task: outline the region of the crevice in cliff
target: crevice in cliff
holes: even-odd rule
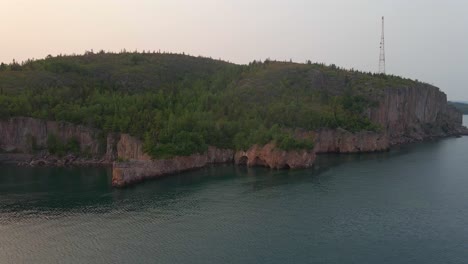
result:
[[[253,165],[258,166],[268,167],[268,165],[266,161],[257,156],[254,160]]]
[[[239,165],[245,165],[245,167],[248,163],[248,158],[247,156],[243,156],[239,159],[238,164]]]
[[[426,120],[426,115],[428,104],[429,99],[428,101],[428,99],[429,97],[427,93],[425,95],[425,100],[423,114],[423,120]]]

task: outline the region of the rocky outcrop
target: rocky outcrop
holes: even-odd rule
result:
[[[433,86],[417,84],[421,87],[384,88],[376,98],[378,106],[367,110],[367,117],[382,128],[379,132],[362,131],[354,133],[341,129],[323,129],[300,133],[297,137],[313,139],[315,143],[313,150],[289,151],[280,150],[272,143],[262,146],[255,145],[246,151],[234,151],[210,147],[206,153],[168,159],[154,160],[143,151],[143,142],[127,134],[111,133],[106,137],[98,130],[62,122],[47,121],[30,118],[19,117],[0,122],[0,152],[16,152],[0,155],[0,163],[13,160],[32,165],[44,165],[57,166],[71,164],[100,164],[120,160],[113,163],[113,186],[121,187],[146,179],[203,167],[209,164],[233,162],[250,166],[263,166],[276,169],[293,168],[307,168],[313,166],[317,154],[330,153],[353,153],[383,151],[387,150],[393,145],[452,135],[468,135],[468,130],[462,126],[462,114],[447,104],[446,95]],[[49,135],[54,135],[63,142],[73,138],[77,139],[83,152],[91,154],[92,158],[69,157],[65,159],[46,155],[31,158],[31,155],[17,153],[31,153],[33,148],[46,149]]]
[[[430,138],[447,136],[461,134],[465,130],[462,126],[462,114],[447,103],[447,99],[446,94],[442,92],[436,87],[425,84],[418,84],[417,87],[385,88],[379,98],[379,106],[375,108],[369,109],[368,116],[372,121],[380,125],[388,136],[390,145],[419,141]]]
[[[59,141],[66,142],[73,138],[78,140],[82,152],[86,152],[93,156],[98,155],[103,152],[99,139],[99,130],[86,127],[65,122],[60,122],[48,121],[25,117],[16,117],[6,120],[0,120],[0,150],[8,152],[15,152],[28,153],[32,152],[33,148],[42,149],[46,149],[49,136],[54,135]]]
[[[111,165],[110,162],[102,159],[85,157],[87,158],[77,156],[72,154],[69,154],[61,157],[47,154],[41,155],[35,155],[28,160],[23,160],[17,164],[22,166],[41,167],[60,167],[81,166],[79,167],[86,166],[94,166]]]
[[[0,164],[21,164],[26,162],[30,162],[33,158],[33,155],[25,153],[0,153]]]
[[[314,150],[302,150],[286,151],[279,149],[272,143],[262,146],[255,145],[246,151],[237,151],[234,158],[236,164],[240,165],[255,166],[260,166],[278,169],[287,169],[308,168],[314,165],[316,154],[331,153],[356,153],[382,151],[388,150],[390,146],[388,134],[365,131],[354,133],[341,129],[332,130],[330,129],[322,129],[322,130],[305,133],[299,136],[303,138],[307,137],[315,139]]]
[[[246,151],[237,151],[234,158],[236,164],[251,166],[260,166],[278,169],[287,169],[308,168],[312,166],[316,156],[313,150],[304,150],[286,151],[276,148],[274,144],[272,143],[263,146],[255,145]]]
[[[203,154],[193,154],[195,155],[177,157],[170,159],[152,160],[135,160],[124,162],[114,163],[113,170],[112,185],[116,187],[122,187],[137,182],[152,178],[156,178],[164,175],[176,173],[203,167],[209,164],[233,162],[234,152],[231,150],[226,150],[209,147],[208,151]]]
[[[20,163],[21,165],[40,166],[88,165],[105,164],[110,164],[117,159],[128,160],[152,160],[149,156],[143,152],[143,143],[139,140],[127,134],[112,133],[106,136],[99,130],[65,122],[48,121],[26,117],[16,117],[6,120],[0,120],[0,153],[3,153],[0,159],[1,163]],[[83,157],[73,156],[58,157],[47,153],[49,136],[53,136],[59,141],[64,144],[72,139],[77,140]]]
[[[117,159],[118,157],[117,149],[117,145],[120,139],[120,134],[118,133],[111,133],[107,135],[106,142],[106,153],[104,157],[105,160],[113,161]]]
[[[314,137],[316,138],[314,149],[314,152],[319,154],[324,153],[348,153],[371,152],[388,150],[390,146],[389,137],[387,133],[381,133],[365,131],[354,133],[341,129],[332,130],[330,129],[324,129],[316,132]]]
[[[150,156],[144,153],[143,148],[143,143],[138,139],[127,134],[121,134],[119,139],[117,143],[117,157],[126,160],[140,160],[147,161],[152,160]]]

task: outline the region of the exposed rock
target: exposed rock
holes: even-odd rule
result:
[[[0,155],[0,162],[14,161],[23,165],[36,166],[81,166],[108,164],[118,159],[129,160],[125,163],[114,162],[112,185],[120,187],[146,179],[203,167],[209,164],[233,162],[250,166],[263,166],[276,169],[291,168],[305,168],[313,166],[316,154],[325,153],[352,153],[382,151],[387,150],[393,145],[439,137],[459,135],[468,135],[468,129],[462,126],[462,114],[447,104],[446,95],[434,86],[421,84],[417,87],[388,88],[381,90],[377,98],[379,106],[368,110],[366,114],[375,123],[381,125],[381,132],[360,132],[354,133],[341,129],[326,129],[302,132],[294,136],[313,139],[315,143],[314,150],[286,151],[278,149],[271,143],[264,146],[252,146],[249,150],[237,152],[210,147],[206,153],[160,160],[152,160],[143,150],[143,145],[141,141],[127,134],[112,133],[103,141],[99,130],[62,122],[45,121],[31,118],[19,117],[0,122],[0,151],[15,152]],[[33,145],[44,150],[47,146],[47,138],[53,134],[64,142],[75,137],[79,142],[82,151],[91,154],[92,158],[84,158],[71,155],[60,158],[41,153],[34,155],[16,153],[33,153]]]
[[[117,147],[118,143],[120,139],[120,134],[116,133],[109,133],[106,139],[106,153],[103,159],[109,161],[113,161],[117,159],[118,158]]]
[[[143,145],[141,141],[127,134],[121,134],[119,140],[117,144],[117,156],[122,159],[127,160],[142,160],[147,161],[151,160],[151,157],[143,152]]]
[[[40,159],[38,160],[34,160],[29,163],[30,166],[45,166],[50,164],[50,162],[48,160],[44,159]],[[56,162],[57,161],[53,162],[56,163]]]
[[[203,167],[209,164],[232,162],[234,153],[232,150],[227,150],[217,149],[211,146],[206,153],[202,154],[193,154],[195,155],[176,157],[171,159],[153,160],[155,161],[147,160],[135,160],[119,163],[114,163],[113,170],[112,185],[116,187],[121,187],[150,178],[154,178],[169,174],[171,174],[193,169]]]
[[[114,161],[119,158],[126,160],[134,159],[141,160],[150,160],[149,156],[143,152],[142,142],[139,140],[126,134],[112,133],[108,135],[104,143],[100,130],[64,122],[47,121],[43,120],[25,117],[16,117],[6,120],[0,120],[0,152],[9,152],[0,158],[0,162],[5,163],[16,163],[31,166],[54,166],[75,165],[79,164],[83,165],[94,164],[110,164]],[[81,152],[86,154],[89,158],[80,158],[70,155],[52,160],[47,157],[47,151],[41,151],[37,153],[36,149],[41,149],[46,150],[48,138],[52,135],[65,144],[69,139],[75,139],[79,142]],[[29,154],[29,162],[26,162],[21,156],[9,154],[13,152]]]
[[[379,107],[375,108],[369,109],[369,118],[374,122],[380,125],[389,137],[390,145],[394,145],[416,141],[420,141],[429,138],[449,136],[458,134],[462,129],[462,114],[453,107],[448,105],[446,94],[442,92],[436,87],[425,84],[421,84],[417,87],[386,88],[382,91],[383,95],[379,101]]]
[[[248,166],[262,166],[277,169],[282,169],[289,168],[293,169],[300,168],[307,168],[312,166],[316,156],[312,150],[306,151],[307,150],[290,151],[286,151],[276,148],[274,144],[270,143],[262,147],[262,146],[255,145],[246,151],[238,151],[235,155],[235,164],[244,164]]]
[[[316,140],[314,150],[317,153],[350,153],[367,152],[384,151],[389,149],[389,139],[388,134],[365,131],[354,133],[341,129],[332,130],[328,129],[317,131],[315,136]]]
[[[27,165],[32,160],[33,156],[34,155],[22,153],[0,153],[0,163],[13,164]]]
[[[86,127],[65,122],[60,122],[48,121],[25,117],[15,117],[7,120],[0,120],[0,149],[7,151],[15,150],[16,152],[27,153],[31,153],[33,150],[34,144],[36,148],[46,149],[48,137],[52,135],[56,136],[60,141],[65,142],[73,138],[78,140],[82,152],[88,152],[92,155],[98,155],[101,153],[99,139],[99,130]]]
[[[315,153],[352,153],[382,151],[388,150],[391,145],[423,140],[431,138],[462,134],[466,134],[467,129],[462,126],[462,114],[447,105],[446,95],[435,87],[421,84],[421,87],[408,87],[383,89],[380,98],[378,108],[368,109],[368,117],[374,122],[381,125],[382,131],[378,133],[365,131],[354,133],[341,129],[332,130],[326,129],[304,133],[299,137],[307,137],[315,139],[315,146],[313,150],[307,151],[283,151],[275,148],[273,143],[265,146],[253,146],[248,151],[236,153],[234,159],[236,164],[245,164],[249,166],[264,166],[277,169],[284,168],[304,168],[312,166],[315,159]],[[149,162],[141,162],[135,161],[131,163],[119,164],[114,164],[114,185],[119,186],[138,181],[148,177],[155,177],[188,169],[205,166],[207,162],[203,155],[193,155],[188,157],[179,157],[169,160],[164,160]]]

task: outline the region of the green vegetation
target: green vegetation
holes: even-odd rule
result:
[[[128,160],[121,157],[118,157],[116,161],[119,163],[127,162]]]
[[[34,152],[40,149],[39,148],[37,145],[37,141],[36,138],[32,135],[31,134],[27,134],[26,137],[26,145],[30,147],[29,151]]]
[[[0,65],[0,119],[15,116],[28,116],[52,120],[66,121],[102,129],[104,133],[113,132],[126,132],[144,140],[144,150],[154,157],[167,157],[203,152],[211,145],[223,148],[246,149],[255,144],[265,144],[274,140],[281,149],[308,149],[313,147],[313,139],[299,139],[296,135],[302,132],[322,128],[342,128],[352,131],[380,129],[366,117],[366,109],[377,106],[376,99],[381,93],[383,87],[414,86],[420,83],[398,77],[343,70],[336,67],[310,63],[303,64],[269,61],[238,65],[213,59],[175,54],[151,53],[98,53],[88,52],[84,55],[49,57],[41,60],[29,60],[21,64],[16,62]],[[51,137],[49,148],[50,152],[76,151],[77,146],[71,142],[61,143]]]
[[[468,115],[468,105],[467,103],[457,102],[450,102],[448,103],[456,108],[465,115]]]
[[[72,138],[67,141],[68,142],[63,142],[56,136],[52,134],[48,136],[47,142],[47,146],[48,150],[51,154],[55,154],[59,156],[62,156],[68,153],[79,154],[80,154],[80,146],[79,142],[76,138]]]

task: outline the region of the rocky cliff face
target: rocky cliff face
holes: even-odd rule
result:
[[[316,154],[327,153],[351,153],[381,151],[387,150],[393,145],[422,140],[430,138],[464,134],[468,135],[467,129],[462,126],[462,114],[447,104],[446,95],[440,92],[438,88],[421,84],[422,87],[383,89],[378,99],[379,105],[367,111],[368,117],[383,128],[380,132],[371,132],[365,131],[354,133],[341,129],[324,129],[316,131],[305,132],[298,137],[309,137],[315,141],[314,150],[286,151],[278,149],[271,143],[264,146],[252,146],[249,150],[237,152],[210,147],[206,153],[163,160],[152,160],[143,150],[143,145],[141,141],[127,134],[109,134],[103,141],[100,131],[86,127],[73,125],[68,123],[47,121],[30,118],[19,117],[0,122],[0,151],[30,153],[34,145],[40,148],[46,148],[49,135],[54,135],[64,142],[75,137],[80,143],[81,150],[100,157],[105,161],[109,162],[121,159],[126,162],[114,162],[112,185],[120,187],[146,179],[202,167],[210,164],[232,162],[249,166],[263,166],[277,169],[290,168],[305,168],[313,166]],[[15,160],[6,156],[1,156],[0,161]],[[18,158],[24,159],[24,155]]]
[[[314,133],[315,142],[314,151],[319,154],[326,153],[350,153],[371,152],[388,150],[390,146],[389,137],[387,133],[381,133],[365,131],[354,133],[341,129],[332,130],[328,129],[323,129]]]
[[[147,161],[152,160],[150,156],[144,153],[143,148],[143,142],[127,134],[121,134],[119,139],[117,143],[117,157],[118,157],[125,160],[140,160]]]
[[[236,164],[251,166],[260,166],[278,169],[282,169],[289,168],[293,169],[302,168],[307,168],[312,166],[316,156],[315,155],[314,151],[310,150],[290,151],[286,151],[276,148],[274,144],[271,143],[264,146],[255,145],[246,151],[237,151],[234,158]]]
[[[262,166],[277,169],[283,169],[288,168],[292,169],[301,168],[307,168],[313,166],[317,154],[328,153],[353,153],[383,151],[388,150],[390,146],[388,134],[382,133],[370,132],[366,131],[354,133],[341,129],[332,130],[328,129],[309,132],[299,136],[302,137],[309,137],[315,139],[315,145],[313,150],[285,151],[277,148],[271,143],[264,146],[253,145],[249,150],[236,152],[234,159],[236,164],[251,166]]]
[[[210,147],[206,153],[202,154],[196,154],[188,156],[177,157],[170,159],[155,160],[151,161],[145,160],[134,160],[126,162],[114,163],[113,170],[112,185],[116,187],[121,187],[147,179],[160,177],[161,176],[203,167],[209,164],[233,162],[234,151],[230,150],[226,150]]]
[[[73,138],[78,140],[82,152],[88,152],[92,155],[99,155],[103,152],[102,145],[99,141],[99,130],[63,122],[48,121],[24,117],[17,117],[6,120],[0,120],[0,150],[8,152],[15,152],[30,153],[34,147],[41,149],[46,149],[48,137],[53,134],[59,141],[66,142]]]
[[[81,152],[91,156],[89,159],[89,164],[104,163],[110,163],[118,159],[127,160],[152,160],[149,156],[143,152],[143,145],[141,141],[127,134],[123,134],[115,133],[103,136],[100,130],[90,128],[65,122],[48,121],[25,117],[17,117],[6,120],[0,120],[0,153],[3,152],[1,162],[15,162],[20,160],[24,163],[31,163],[31,159],[40,160],[41,164],[48,163],[43,156],[37,157],[33,155],[17,155],[21,153],[32,154],[37,150],[47,150],[48,138],[52,135],[57,138],[60,142],[65,143],[71,139],[75,139],[79,142]],[[86,164],[86,159],[76,159],[77,163]],[[50,160],[57,160],[57,157],[51,157]],[[51,165],[57,164],[52,162]]]
[[[383,90],[383,94],[380,98],[378,107],[369,110],[369,118],[374,122],[380,125],[388,136],[390,145],[423,140],[428,138],[448,136],[463,133],[462,122],[462,114],[452,107],[448,105],[446,95],[436,87],[420,83],[420,87],[387,88]]]

